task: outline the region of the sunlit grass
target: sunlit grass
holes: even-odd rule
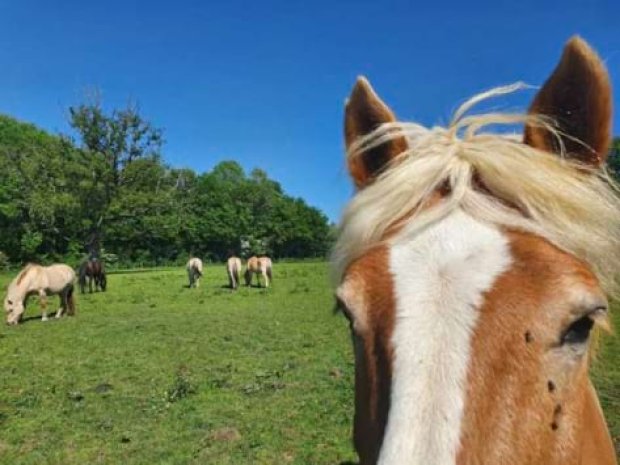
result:
[[[353,391],[352,364],[346,323],[331,313],[332,299],[327,280],[327,269],[324,263],[276,265],[274,286],[269,290],[243,288],[234,293],[221,286],[227,283],[224,267],[207,267],[199,289],[187,289],[185,270],[110,275],[108,292],[78,296],[78,317],[45,323],[33,318],[17,328],[0,328],[0,430],[0,463],[15,464],[261,464],[287,463],[304,464],[334,464],[354,458],[350,442]],[[33,299],[26,316],[38,315],[38,307]],[[4,285],[9,279],[4,275],[0,284]]]
[[[265,464],[334,465],[355,459],[350,440],[353,408],[353,366],[347,325],[343,318],[332,315],[333,302],[325,263],[276,264],[272,289],[244,288],[234,293],[223,287],[227,282],[223,266],[207,267],[199,289],[186,289],[186,274],[182,269],[113,274],[109,278],[109,292],[78,296],[78,317],[43,323],[34,317],[16,328],[0,327],[0,464]],[[593,373],[614,437],[620,436],[620,338],[606,337]],[[39,316],[38,306],[33,298],[26,317]],[[613,314],[620,329],[620,307]],[[10,276],[1,275],[0,286],[4,287]]]

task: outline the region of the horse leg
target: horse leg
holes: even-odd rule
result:
[[[266,269],[262,270],[263,279],[265,284],[265,288],[268,288],[269,286],[269,280],[268,275]]]
[[[89,287],[89,293],[93,294],[93,277],[92,275],[88,277]]]
[[[47,296],[44,290],[40,290],[39,293],[39,298],[40,306],[42,314],[42,321],[46,321],[48,320],[47,311]]]
[[[67,300],[66,289],[63,289],[59,295],[60,306],[56,313],[56,317],[59,318],[67,309]]]
[[[63,290],[59,295],[60,301],[60,305],[55,315],[55,318],[60,318],[63,314],[66,309],[66,303],[65,290]]]

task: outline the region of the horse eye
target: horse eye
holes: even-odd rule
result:
[[[10,300],[8,300],[8,304],[11,305],[14,303]]]
[[[563,333],[561,339],[561,345],[571,345],[584,344],[588,339],[592,328],[595,322],[590,315],[585,315],[572,323]]]

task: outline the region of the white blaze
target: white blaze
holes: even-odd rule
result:
[[[378,464],[383,465],[455,465],[458,450],[470,353],[470,340],[478,319],[478,310],[482,303],[484,292],[490,289],[496,279],[510,264],[511,259],[507,240],[498,229],[475,220],[458,209],[446,218],[414,237],[398,237],[390,249],[390,270],[394,279],[396,313],[394,330],[392,338],[394,353],[390,411]]]

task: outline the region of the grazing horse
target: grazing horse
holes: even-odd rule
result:
[[[85,292],[85,286],[88,279],[89,292],[93,293],[93,280],[95,284],[95,292],[98,288],[104,292],[107,288],[107,280],[104,263],[100,260],[91,258],[81,264],[78,271],[78,280],[81,292],[83,295]]]
[[[241,259],[235,256],[231,256],[227,261],[227,273],[229,280],[229,285],[231,289],[236,289],[238,288],[242,266]]]
[[[189,288],[195,287],[199,287],[199,281],[202,276],[203,272],[203,265],[202,261],[198,258],[194,257],[195,258],[190,258],[186,266],[188,274],[189,280]]]
[[[246,286],[250,286],[252,281],[252,276],[256,274],[258,285],[261,286],[260,276],[263,276],[264,287],[268,288],[272,279],[272,263],[271,259],[265,256],[258,257],[254,256],[247,260],[245,275],[245,280]]]
[[[354,443],[362,465],[497,465],[615,465],[614,449],[596,393],[588,374],[594,328],[607,326],[607,297],[617,292],[620,263],[620,200],[602,167],[609,151],[611,124],[611,91],[606,68],[594,51],[577,36],[567,43],[559,65],[536,95],[527,114],[470,114],[471,107],[481,100],[515,90],[519,85],[501,87],[474,97],[458,109],[448,128],[399,123],[363,77],[359,78],[345,107],[345,135],[349,172],[358,190],[344,212],[332,258],[338,307],[350,321],[355,359],[355,394]],[[488,126],[524,124],[524,139],[493,133]]]
[[[10,325],[17,325],[21,319],[26,307],[27,299],[32,295],[38,294],[42,313],[42,321],[47,321],[47,296],[57,294],[60,298],[60,307],[56,313],[56,318],[60,318],[65,310],[69,316],[75,314],[75,303],[73,295],[75,276],[74,270],[69,266],[62,264],[56,264],[49,266],[42,266],[34,264],[28,264],[9,285],[3,305],[7,315],[6,323]]]

